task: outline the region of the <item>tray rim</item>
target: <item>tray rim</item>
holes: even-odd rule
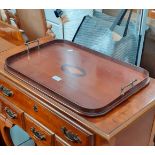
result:
[[[40,45],[40,47],[48,46],[49,44],[51,45],[57,43],[65,43],[70,44],[75,47],[80,48],[85,51],[103,58],[114,62],[134,70],[138,72],[143,73],[145,76],[144,80],[140,82],[132,88],[125,92],[125,94],[118,97],[110,103],[107,105],[101,108],[95,109],[90,109],[79,106],[73,101],[71,101],[58,93],[55,91],[42,85],[34,80],[17,71],[8,65],[12,62],[12,58],[14,61],[14,57],[16,57],[24,54],[28,51],[25,50],[22,50],[22,51],[16,54],[10,56],[6,58],[4,68],[6,71],[20,80],[24,82],[43,93],[49,97],[55,100],[61,104],[74,111],[80,114],[85,116],[94,117],[106,114],[120,104],[121,104],[128,98],[139,91],[144,87],[148,85],[150,81],[149,74],[149,72],[143,68],[132,65],[108,56],[99,52],[88,48],[69,41],[57,39]],[[36,48],[36,46],[31,48],[30,48],[31,50]],[[38,87],[39,85],[39,89]]]

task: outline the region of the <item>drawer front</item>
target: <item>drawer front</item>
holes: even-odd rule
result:
[[[14,93],[11,87],[5,82],[0,79],[0,95],[3,96],[10,98],[14,96]]]
[[[1,110],[2,114],[9,120],[14,124],[19,125],[19,126],[24,127],[23,121],[24,119],[24,112],[20,109],[5,99],[1,97],[0,98],[0,102],[2,103]]]
[[[56,137],[55,138],[55,146],[68,146],[70,144],[68,144],[61,139],[62,138]]]
[[[20,104],[26,101],[25,100],[24,94],[23,94],[17,89],[15,88],[17,87],[12,86],[3,80],[1,79],[1,75],[0,77],[0,96],[4,97],[5,98],[9,101],[13,103],[14,101],[15,103],[18,102]]]
[[[41,146],[45,145],[43,146],[46,146],[54,145],[54,134],[51,132],[38,122],[29,116],[27,115],[25,115],[25,119],[26,131],[35,142],[37,145]]]
[[[55,141],[55,146],[65,146],[62,142],[61,144],[61,140],[60,142],[57,138]]]
[[[47,127],[61,138],[71,145],[79,146],[83,145],[85,146],[94,145],[94,135],[83,127],[79,125],[70,119],[67,118],[63,115],[54,110],[55,109],[50,110],[50,109],[46,107],[37,100],[37,101],[28,96],[24,94],[14,87],[13,87],[9,85],[5,82],[1,80],[0,79],[0,84],[1,84],[13,92],[13,95],[11,96],[7,96],[0,91],[0,95],[6,96],[6,97],[9,101],[13,102],[25,112],[29,114],[29,115],[33,117],[41,123]]]
[[[34,103],[33,101],[32,105],[28,104],[26,105],[30,105],[29,109],[32,109],[31,111],[29,110],[29,114],[34,117],[51,130],[57,135],[65,141],[71,145],[79,146],[83,145],[87,146],[88,145],[93,145],[94,143],[94,135],[90,132],[71,120],[70,120],[61,114],[53,110],[53,111],[45,107],[41,104],[36,102]],[[35,109],[34,107],[35,105]]]

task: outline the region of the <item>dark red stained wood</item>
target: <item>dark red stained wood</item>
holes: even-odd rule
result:
[[[56,40],[41,46],[39,51],[35,48],[31,49],[29,54],[25,51],[10,57],[6,60],[6,70],[43,92],[51,96],[53,91],[63,97],[65,105],[66,106],[82,114],[90,116],[95,116],[99,115],[104,114],[119,104],[127,98],[136,92],[149,83],[148,73],[146,70],[126,64],[93,51],[67,41]],[[137,81],[132,89],[127,89],[127,92],[123,95],[121,95],[121,87],[125,86],[137,78]],[[52,78],[53,76],[57,76],[61,78],[61,81],[57,81]]]

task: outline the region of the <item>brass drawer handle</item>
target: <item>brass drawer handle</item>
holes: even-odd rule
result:
[[[72,142],[77,143],[81,143],[81,141],[79,137],[75,134],[70,131],[68,131],[66,127],[62,127],[61,130],[63,134],[64,134],[66,138]]]
[[[31,130],[35,137],[36,138],[42,141],[44,140],[45,141],[46,140],[46,136],[42,134],[38,131],[35,131],[37,130],[33,127],[31,127]]]
[[[17,114],[7,107],[4,108],[6,109],[4,109],[8,117],[12,119],[16,119],[17,118]]]
[[[5,96],[9,97],[13,96],[13,91],[10,90],[2,85],[0,85],[0,91],[2,91],[2,92]]]

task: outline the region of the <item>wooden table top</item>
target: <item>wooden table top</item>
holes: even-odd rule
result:
[[[15,45],[0,37],[0,52],[2,52],[15,47],[17,46]]]
[[[0,20],[0,37],[6,40],[11,44],[11,43],[18,46],[24,44],[24,41],[21,33],[18,28],[15,27]]]
[[[110,112],[105,115],[93,118],[81,116],[75,113],[56,102],[52,103],[51,106],[55,107],[64,113],[76,120],[82,124],[83,124],[89,128],[94,130],[99,134],[106,138],[106,139],[110,139],[112,137],[136,119],[138,118],[147,111],[152,108],[155,108],[155,80],[151,78],[151,81],[149,85],[145,88],[131,97],[116,108]],[[35,90],[31,87],[23,82],[20,81],[10,75],[4,70],[4,66],[5,60],[6,58],[23,50],[27,48],[23,45],[13,49],[6,52],[1,52],[0,55],[0,74],[1,74],[8,78],[23,88],[29,91],[36,96],[42,97],[45,100],[50,101],[50,98],[47,97],[42,95],[39,91]],[[49,41],[52,39],[49,37],[47,37],[40,40],[40,43],[44,43]]]

